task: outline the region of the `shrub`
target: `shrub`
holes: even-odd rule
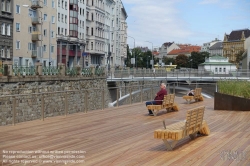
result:
[[[218,87],[219,91],[218,92],[225,94],[236,96],[247,98],[250,98],[250,82],[248,81],[243,81],[235,80],[237,81],[233,80],[234,81],[230,80],[222,80],[224,81],[219,81],[218,83]]]

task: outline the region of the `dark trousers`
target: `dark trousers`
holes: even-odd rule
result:
[[[157,101],[147,101],[146,103],[146,107],[148,105],[157,105],[156,102]],[[152,111],[150,110],[148,110],[151,115],[152,113]]]

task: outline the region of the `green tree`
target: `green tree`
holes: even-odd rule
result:
[[[194,68],[198,69],[198,65],[205,62],[205,59],[209,57],[209,53],[207,52],[191,52],[191,55],[188,59],[188,65],[191,69],[191,67]]]
[[[236,63],[237,68],[239,68],[239,64],[243,59],[243,53],[245,52],[241,51],[240,52],[236,54],[235,65]]]
[[[126,66],[128,67],[132,67],[131,62],[132,54],[131,54],[129,49],[129,45],[127,45],[127,58],[125,62]]]
[[[169,65],[171,62],[174,66],[175,62],[175,59],[173,58],[169,58],[165,56],[164,56],[162,60],[162,61],[165,65]]]
[[[187,67],[188,59],[188,57],[187,56],[183,54],[179,54],[176,58],[175,61],[176,66],[177,64],[177,68],[183,67]]]

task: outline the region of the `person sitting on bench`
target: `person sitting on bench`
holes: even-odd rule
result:
[[[187,96],[194,96],[194,91],[195,90],[191,89],[190,90],[187,94]]]
[[[166,86],[166,84],[165,83],[161,83],[160,86],[161,89],[160,90],[156,95],[153,101],[148,101],[146,102],[146,106],[149,105],[161,105],[162,103],[163,98],[164,100],[164,95],[167,95]],[[151,110],[147,110],[149,111],[149,115],[153,116],[153,112]]]

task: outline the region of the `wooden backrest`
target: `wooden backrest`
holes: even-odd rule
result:
[[[174,104],[175,96],[175,94],[170,94],[170,104]]]
[[[169,104],[170,100],[170,95],[164,95],[164,99],[162,103],[163,106],[165,106]]]
[[[190,110],[187,111],[186,120],[184,131],[184,136],[186,136],[193,133],[198,132],[202,126],[203,118],[204,114],[205,106],[199,106],[201,107],[194,108]]]
[[[194,94],[194,96],[200,96],[201,94],[201,92],[202,88],[196,88]]]

